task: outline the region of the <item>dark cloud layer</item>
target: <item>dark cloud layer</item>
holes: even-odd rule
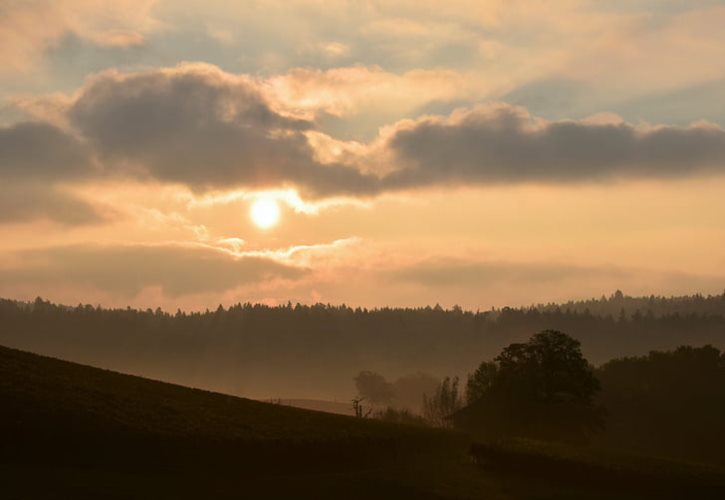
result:
[[[387,143],[398,165],[402,168],[385,179],[386,187],[391,189],[442,184],[521,182],[572,182],[616,178],[681,177],[699,173],[725,172],[725,130],[711,125],[702,125],[685,128],[667,127],[640,128],[624,123],[601,123],[582,121],[548,121],[534,119],[521,108],[501,104],[455,113],[449,118],[426,118],[400,128]]]
[[[0,129],[0,175],[4,196],[0,221],[23,220],[44,217],[71,224],[89,223],[102,217],[60,188],[65,184],[115,176],[129,176],[183,184],[196,191],[212,189],[297,187],[303,197],[370,196],[386,191],[453,185],[475,185],[524,182],[553,183],[589,182],[616,178],[666,178],[725,173],[725,129],[705,124],[684,127],[643,127],[620,122],[570,121],[548,121],[530,116],[525,109],[501,103],[456,111],[447,117],[431,116],[391,124],[382,140],[369,149],[366,157],[349,157],[346,164],[322,164],[304,132],[315,128],[315,123],[287,115],[258,81],[224,72],[209,64],[188,64],[177,67],[127,74],[110,71],[96,75],[78,92],[63,117],[70,127],[66,130],[41,122],[19,123]],[[368,165],[384,164],[389,174],[379,177],[357,169],[358,162]]]
[[[601,123],[586,121],[547,121],[531,117],[525,109],[498,103],[455,112],[448,117],[430,117],[394,124],[378,161],[392,157],[394,172],[382,178],[364,174],[351,165],[321,165],[303,131],[315,128],[312,122],[286,116],[260,91],[260,84],[246,78],[227,74],[210,65],[190,65],[177,68],[125,75],[109,72],[97,76],[86,86],[69,111],[70,122],[86,137],[105,166],[113,171],[140,172],[162,181],[183,183],[196,190],[231,187],[264,188],[296,185],[306,196],[373,195],[383,191],[452,184],[530,182],[561,183],[615,178],[680,177],[725,168],[725,130],[712,125],[643,128],[624,123]],[[365,158],[366,163],[375,163],[378,158]]]
[[[701,290],[718,289],[724,279],[720,273],[701,274],[611,265],[584,265],[562,262],[540,261],[494,261],[459,258],[442,257],[423,260],[386,272],[383,278],[392,285],[404,283],[432,291],[432,301],[446,288],[475,294],[487,291],[503,294],[509,289],[536,291],[533,296],[543,290],[549,296],[560,291],[568,293],[574,288],[579,295],[590,287],[593,293],[609,287],[613,289],[618,288],[650,290],[664,289]]]
[[[22,267],[0,270],[0,281],[6,284],[35,284],[45,286],[87,286],[129,297],[136,295],[147,287],[160,287],[165,295],[172,297],[205,292],[222,292],[240,286],[274,278],[297,278],[306,273],[304,269],[288,266],[266,258],[256,257],[237,258],[217,250],[203,247],[170,245],[158,246],[115,246],[76,245],[50,248],[22,252]]]
[[[57,187],[34,183],[9,183],[0,185],[0,223],[25,222],[40,219],[45,219],[66,225],[81,225],[99,223],[107,220],[107,216],[96,208]]]
[[[551,263],[536,263],[486,262],[455,259],[431,259],[401,269],[391,274],[392,279],[435,288],[446,286],[465,287],[497,286],[504,283],[554,284],[567,280],[601,278],[606,277],[623,279],[629,275],[625,270],[611,268],[593,268]]]
[[[66,180],[87,176],[91,170],[90,153],[83,143],[53,125],[43,123],[25,122],[0,129],[0,178],[5,180],[28,179],[42,179],[43,181]]]
[[[95,174],[90,150],[82,141],[52,125],[44,123],[24,122],[0,129],[0,222],[22,222],[43,218],[70,225],[94,223],[103,220],[104,216],[88,204],[62,189],[59,184],[72,181],[84,180]]]
[[[174,70],[148,72],[125,76],[110,72],[98,76],[86,87],[69,112],[71,122],[90,142],[102,160],[117,169],[138,169],[159,180],[182,183],[196,190],[242,186],[253,188],[267,188],[293,184],[315,195],[365,192],[373,188],[374,180],[364,176],[352,167],[337,165],[321,165],[314,160],[314,153],[303,132],[314,127],[311,122],[286,116],[274,110],[263,96],[255,83],[247,79],[230,75],[208,65],[193,65]]]

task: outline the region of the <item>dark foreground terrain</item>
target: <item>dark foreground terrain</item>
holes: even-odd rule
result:
[[[535,444],[472,444],[468,437],[457,433],[396,425],[269,404],[124,375],[0,347],[0,499],[192,498],[523,498],[725,498],[725,477],[720,471],[699,466]]]

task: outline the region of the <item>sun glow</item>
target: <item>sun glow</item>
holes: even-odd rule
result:
[[[275,200],[266,198],[262,198],[255,201],[251,206],[250,215],[254,224],[260,228],[267,229],[272,227],[278,224],[280,217],[280,210],[279,206]]]

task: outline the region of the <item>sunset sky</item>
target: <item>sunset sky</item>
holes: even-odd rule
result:
[[[725,287],[725,0],[513,0],[381,1],[3,0],[0,9],[0,296],[26,300],[39,296],[67,304],[202,309],[239,302],[348,304],[354,306],[461,306],[474,309],[602,296],[619,288],[630,294],[721,293]]]

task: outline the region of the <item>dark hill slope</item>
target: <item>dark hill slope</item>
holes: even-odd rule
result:
[[[325,413],[303,410],[200,390],[123,374],[0,347],[0,393],[4,401],[3,424],[21,430],[56,429],[60,421],[78,431],[109,431],[148,435],[220,441],[319,441],[386,439],[392,438],[391,428],[374,421],[351,419]],[[9,414],[15,415],[15,419],[8,422]]]
[[[618,455],[597,456],[592,449],[576,451],[503,445],[496,447],[474,445],[456,433],[402,426],[269,404],[143,379],[0,347],[0,499],[206,499],[259,498],[404,499],[477,498],[522,500],[548,498],[628,499],[657,498],[725,498],[722,473],[694,467],[674,467],[656,459],[633,463]]]
[[[275,405],[135,377],[0,347],[0,482],[4,483],[2,498],[192,498],[299,497],[361,498],[382,489],[402,498],[440,498],[415,483],[406,468],[412,457],[464,455],[466,441],[452,434]]]

